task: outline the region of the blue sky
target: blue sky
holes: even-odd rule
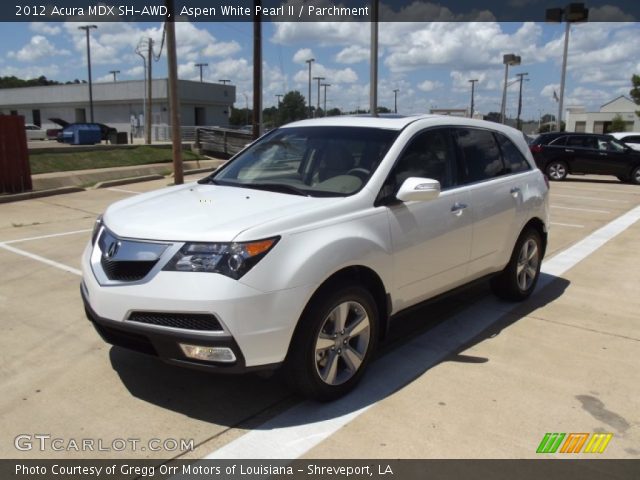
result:
[[[476,110],[485,113],[499,110],[504,72],[502,53],[514,53],[522,56],[522,65],[511,70],[510,81],[517,73],[527,72],[529,81],[524,83],[523,114],[524,119],[537,119],[540,113],[556,113],[557,107],[552,94],[559,86],[564,24],[476,22],[446,23],[380,23],[379,104],[393,108],[393,90],[398,88],[398,113],[426,112],[430,108],[466,108],[470,102],[469,79],[476,78]],[[327,89],[327,106],[346,110],[368,107],[369,77],[369,23],[310,23],[263,23],[264,107],[276,104],[276,94],[296,89],[307,97],[308,70],[304,59],[314,57],[313,76],[323,76],[332,86]],[[640,25],[636,23],[586,23],[572,26],[565,105],[584,105],[590,111],[620,95],[628,95],[631,74],[640,72]],[[77,28],[80,24],[68,23],[3,23],[0,53],[0,76],[13,75],[24,78],[42,75],[61,81],[87,78],[84,33]],[[209,63],[203,74],[206,80],[230,79],[237,87],[237,106],[244,107],[246,94],[251,105],[252,79],[252,23],[200,23],[178,22],[176,26],[180,78],[199,79],[196,63]],[[101,23],[92,33],[92,61],[94,81],[111,81],[110,70],[120,70],[119,79],[142,79],[142,59],[134,53],[140,38],[151,36],[159,42],[163,32],[160,23]],[[508,114],[516,115],[518,84],[509,88]],[[160,61],[154,65],[154,77],[167,77],[164,51]],[[317,86],[312,91],[312,103],[317,103]]]

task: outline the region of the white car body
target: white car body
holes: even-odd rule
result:
[[[610,133],[610,135],[619,140],[623,142],[627,145],[635,150],[640,151],[640,132],[616,132],[614,133]]]
[[[382,288],[375,298],[386,306],[380,313],[383,322],[402,310],[464,284],[504,269],[525,226],[534,222],[545,242],[548,223],[548,184],[534,163],[522,133],[495,123],[449,117],[427,116],[403,118],[338,117],[297,122],[281,128],[355,126],[395,130],[399,134],[364,187],[352,195],[340,197],[307,197],[269,191],[194,183],[171,187],[122,200],[108,207],[98,227],[100,236],[107,230],[121,241],[161,242],[167,245],[158,262],[144,278],[133,282],[109,281],[101,264],[104,254],[98,241],[88,244],[82,258],[83,279],[82,291],[89,318],[97,325],[149,337],[157,355],[171,363],[228,371],[277,366],[286,360],[300,318],[319,288],[343,272],[362,272],[377,277]],[[376,199],[392,167],[409,141],[420,132],[443,126],[467,126],[501,133],[514,143],[530,165],[527,171],[435,192],[432,200],[399,202],[393,205],[376,205]],[[168,271],[163,269],[185,242],[236,242],[253,241],[279,236],[277,243],[259,262],[238,280],[216,273]],[[128,318],[134,312],[185,312],[213,314],[222,327],[214,332],[193,331],[165,326],[136,324]],[[173,340],[231,346],[237,359],[232,365],[190,361],[179,354],[177,348],[158,348],[156,344]],[[424,179],[406,183],[404,188],[417,188],[428,184]],[[109,342],[119,344],[116,340],[101,332]]]
[[[46,140],[46,131],[42,129],[36,125],[32,124],[25,124],[25,128],[27,139],[28,141],[39,140]]]

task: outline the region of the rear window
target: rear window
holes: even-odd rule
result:
[[[506,173],[505,169],[501,156],[501,152],[492,132],[485,130],[461,128],[456,130],[456,140],[464,158],[465,175],[467,182],[471,183],[497,177]]]
[[[500,133],[496,133],[496,136],[501,149],[505,166],[509,173],[519,173],[532,169],[524,156],[518,148],[513,143],[510,139]]]

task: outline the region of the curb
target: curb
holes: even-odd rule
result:
[[[75,187],[71,186],[69,187],[61,187],[52,189],[33,191],[16,194],[0,195],[0,204],[13,202],[57,195],[85,191],[85,189],[81,187]]]
[[[110,180],[99,182],[92,188],[94,189],[107,188],[117,186],[129,184],[154,180],[160,180],[165,178],[165,176],[158,174],[153,174],[149,175],[139,176],[119,179],[114,180]]]

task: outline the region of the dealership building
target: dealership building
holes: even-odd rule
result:
[[[566,121],[566,131],[573,132],[600,133],[608,133],[613,119],[618,115],[622,118],[626,125],[625,131],[629,131],[640,132],[640,118],[635,113],[640,107],[626,96],[621,96],[601,106],[598,112],[586,112],[585,108],[581,106],[572,106],[567,108]]]
[[[56,118],[70,123],[90,121],[89,94],[88,83],[76,84],[0,89],[0,114],[24,115],[25,123],[33,123],[45,129],[60,127],[49,119]],[[108,125],[120,131],[136,133],[140,135],[148,117],[143,98],[146,98],[146,82],[142,80],[93,83],[94,122]],[[179,80],[177,84],[181,107],[181,126],[226,126],[235,98],[236,93],[234,85]],[[151,115],[152,125],[161,129],[170,125],[170,117],[167,79],[153,79],[152,84],[152,104]]]

